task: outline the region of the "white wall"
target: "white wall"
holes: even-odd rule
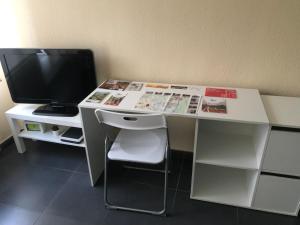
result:
[[[0,110],[0,143],[1,143],[11,136],[10,130],[6,119],[4,114],[6,110],[7,110],[13,106],[13,105],[7,86],[1,66],[0,67]]]
[[[300,0],[294,0],[12,0],[8,1],[0,0],[0,23],[1,27],[8,23],[7,29],[1,29],[0,40],[6,37],[6,41],[0,41],[0,47],[7,46],[14,47],[91,48],[95,53],[98,76],[99,80],[105,77],[135,80],[154,81],[195,84],[256,88],[267,94],[280,95],[300,96]],[[172,119],[171,126],[172,146],[176,148],[191,150],[193,142],[193,122],[184,120]]]

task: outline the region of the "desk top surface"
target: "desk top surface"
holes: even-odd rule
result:
[[[100,108],[109,110],[142,113],[157,112],[161,112],[168,116],[176,116],[190,118],[205,119],[238,122],[264,124],[269,123],[269,121],[266,113],[258,90],[254,89],[235,88],[227,87],[211,87],[213,88],[236,90],[237,98],[224,98],[212,97],[215,99],[225,99],[226,103],[227,113],[202,112],[202,107],[203,99],[211,97],[205,96],[206,88],[212,88],[210,87],[193,85],[184,85],[170,84],[139,82],[133,82],[136,83],[142,83],[143,85],[141,89],[137,91],[123,90],[111,90],[100,88],[100,86],[97,88],[79,104],[79,108]],[[163,107],[162,110],[156,111],[145,109],[135,108],[140,99],[146,92],[160,93],[183,94],[191,96],[199,96],[200,99],[197,112],[193,114],[185,112],[186,113],[181,113],[167,112],[164,110],[166,106]],[[99,103],[86,101],[97,92],[109,94]],[[115,106],[104,104],[112,96],[121,95],[125,96],[119,104]],[[182,86],[187,87],[184,89],[174,88],[174,86]],[[167,105],[168,100],[166,100]]]
[[[278,126],[294,128],[300,128],[300,98],[295,97],[291,97],[275,96],[262,95],[262,99],[271,124],[274,126]]]

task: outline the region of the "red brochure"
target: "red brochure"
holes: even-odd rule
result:
[[[229,89],[213,88],[206,88],[205,95],[205,96],[214,97],[231,98],[235,98],[233,99],[237,98],[237,93],[235,89]]]

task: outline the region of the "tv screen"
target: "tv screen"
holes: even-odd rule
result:
[[[86,97],[96,86],[96,79],[92,52],[90,50],[68,49],[0,49],[0,58],[2,66],[13,101],[17,103],[55,104],[68,105],[76,105]]]

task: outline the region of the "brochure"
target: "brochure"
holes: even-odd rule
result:
[[[171,85],[171,89],[175,89],[186,90],[188,87],[187,86],[175,85]]]
[[[108,100],[104,103],[105,105],[118,106],[125,97],[127,95],[123,93],[115,93],[113,94],[112,94]]]
[[[199,86],[189,86],[188,89],[189,90],[191,91],[200,93],[202,90],[203,89]]]
[[[128,81],[112,80],[108,80],[106,81],[99,86],[99,88],[113,90],[118,90],[122,91],[126,89],[129,84],[129,82]]]
[[[198,109],[199,101],[200,103],[201,96],[193,95],[191,98],[188,108],[187,113],[194,114],[196,114]]]
[[[235,98],[233,99],[237,98],[237,93],[235,89],[230,89],[214,88],[206,88],[205,95],[205,96],[214,97],[231,98]]]
[[[135,82],[131,82],[127,88],[126,91],[140,91],[143,86],[143,83]]]
[[[106,96],[109,95],[109,92],[95,92],[90,98],[86,100],[86,102],[97,103],[101,103]]]
[[[227,113],[226,100],[225,98],[211,98],[203,97],[202,104],[202,111],[204,112],[221,113]]]
[[[143,94],[135,106],[135,108],[145,110],[158,111],[162,111],[167,101],[171,94],[172,93],[154,92],[148,91]]]
[[[146,87],[150,88],[154,88],[167,89],[169,88],[169,85],[162,84],[156,83],[150,83],[146,84]]]
[[[165,108],[165,112],[172,113],[185,113],[189,104],[190,99],[190,95],[184,94],[179,94],[173,93],[168,102]]]

